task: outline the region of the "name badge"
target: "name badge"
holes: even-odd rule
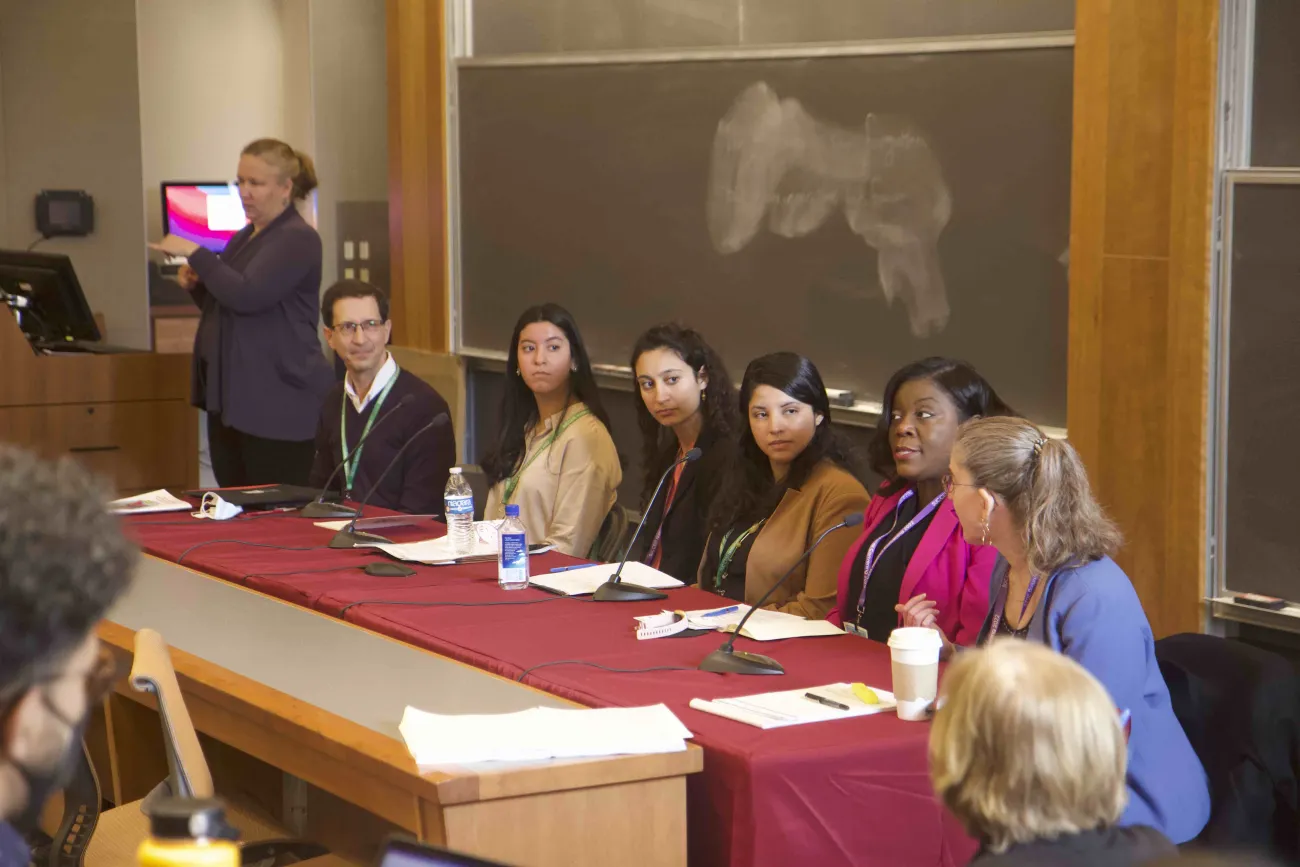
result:
[[[843,627],[844,631],[848,634],[863,638],[864,639],[868,638],[868,634],[866,628],[860,626],[855,623],[849,622],[844,622]]]

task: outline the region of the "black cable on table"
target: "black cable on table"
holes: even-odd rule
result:
[[[558,660],[535,665],[524,670],[516,679],[520,682],[529,674],[538,669],[550,666],[561,665],[580,665],[592,667],[614,673],[644,673],[660,671],[698,671],[696,667],[678,666],[657,666],[642,668],[623,669],[606,666],[598,663],[582,660]]]
[[[475,607],[529,605],[575,598],[564,596],[549,596],[540,599],[487,602],[418,601],[414,600],[360,600],[349,603],[340,610],[339,616],[343,617],[349,609],[358,605],[375,604],[416,607]]]
[[[197,543],[184,550],[177,558],[175,562],[179,564],[195,549],[209,545],[224,543],[287,551],[296,551],[301,552],[305,551],[328,550],[328,546],[321,546],[299,547],[279,545],[271,543],[261,543],[235,539],[217,539]]]

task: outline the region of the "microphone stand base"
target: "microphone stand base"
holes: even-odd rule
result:
[[[667,594],[648,588],[625,582],[606,581],[594,593],[592,600],[602,602],[627,602],[661,600],[666,599]]]
[[[329,542],[328,548],[343,549],[368,546],[377,543],[391,543],[388,539],[374,534],[357,531],[340,530]]]
[[[300,517],[312,519],[340,519],[345,518],[349,519],[356,516],[356,510],[341,504],[321,501],[315,501],[303,507],[300,511]]]
[[[780,663],[770,657],[760,654],[744,652],[738,652],[728,648],[721,648],[707,655],[699,666],[699,670],[723,674],[728,673],[747,675],[782,675],[786,672]]]

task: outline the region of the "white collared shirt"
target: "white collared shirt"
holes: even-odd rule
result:
[[[362,412],[384,389],[398,374],[398,367],[390,352],[386,354],[386,359],[371,385],[364,398],[358,396],[352,384],[350,373],[345,378],[345,391],[358,413]]]

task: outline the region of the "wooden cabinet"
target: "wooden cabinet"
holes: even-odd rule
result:
[[[36,356],[7,310],[0,311],[0,441],[21,445],[53,459],[67,454],[108,479],[122,496],[162,487],[183,488],[198,486],[198,414],[189,404],[190,355],[143,352],[105,355],[76,354]]]

